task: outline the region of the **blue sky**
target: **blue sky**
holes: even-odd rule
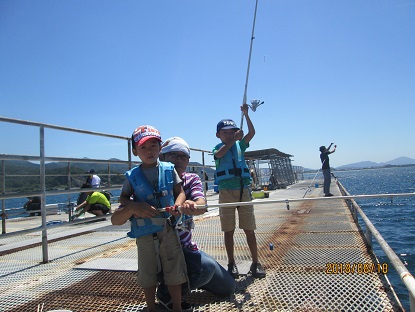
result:
[[[0,0],[0,116],[127,136],[139,125],[148,124],[158,127],[164,139],[173,136],[182,136],[194,148],[210,150],[218,141],[215,135],[217,121],[229,117],[240,123],[240,107],[243,97],[255,1],[251,0],[133,0],[114,1],[102,0],[40,1]],[[415,158],[413,135],[415,131],[415,0],[291,1],[259,0],[247,96],[248,100],[260,99],[266,102],[255,112],[250,112],[256,131],[250,149],[276,148],[293,156],[293,164],[313,168],[319,168],[319,146],[335,142],[339,148],[331,157],[331,166],[336,166],[367,160],[381,162],[404,156]],[[46,140],[48,156],[57,156],[125,159],[126,147],[114,142],[83,136],[70,137],[56,131],[48,131]],[[0,123],[1,153],[38,153],[35,131]]]

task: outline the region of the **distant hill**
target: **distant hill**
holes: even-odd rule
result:
[[[399,157],[395,159],[387,162],[385,163],[379,163],[382,165],[394,165],[398,166],[405,165],[415,164],[415,159],[414,159],[407,157]]]
[[[22,191],[33,192],[40,190],[39,164],[27,161],[5,160],[6,186],[6,192]],[[101,177],[101,184],[105,186],[109,182],[107,173],[109,165],[101,163],[71,163],[70,171],[71,173],[71,186],[76,188],[81,186],[85,181],[89,170],[94,169],[95,173]],[[63,189],[67,188],[68,180],[67,167],[69,163],[63,162],[53,162],[45,164],[46,176],[46,190]],[[128,169],[128,165],[122,164],[111,164],[110,168],[111,174],[117,174],[111,176],[111,185],[122,185],[125,178],[124,174]],[[189,162],[190,172],[194,172],[201,176],[201,164],[196,162]],[[210,180],[213,180],[215,170],[211,168],[206,168],[206,172]]]
[[[6,192],[24,191],[31,192],[39,191],[40,187],[40,164],[27,161],[5,160],[5,176]],[[47,190],[62,189],[67,188],[68,183],[67,162],[53,162],[45,164],[46,175],[45,180]],[[105,186],[108,182],[108,175],[104,174],[108,172],[108,166],[105,164],[84,164],[71,163],[71,187],[79,187],[85,182],[88,175],[86,172],[93,168],[101,178],[101,183]],[[111,173],[116,175],[111,177],[111,183],[117,185],[121,185],[125,178],[124,173],[129,167],[125,165],[111,165]]]
[[[407,157],[399,157],[395,159],[385,162],[378,163],[370,161],[364,161],[336,167],[337,170],[360,169],[367,168],[375,168],[389,166],[398,166],[411,165],[415,165],[415,159],[414,159]]]
[[[360,161],[362,162],[353,163],[337,167],[335,168],[339,170],[353,169],[370,168],[378,167],[382,166],[378,163],[370,161]]]

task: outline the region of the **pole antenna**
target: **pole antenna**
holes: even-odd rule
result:
[[[247,92],[249,76],[250,66],[251,56],[252,52],[253,40],[255,39],[254,34],[255,29],[256,17],[257,10],[258,0],[256,0],[255,10],[254,15],[252,31],[251,39],[250,44],[250,48],[249,53],[247,70],[246,77],[245,87],[244,92],[242,105],[247,104]],[[243,121],[244,117],[243,113],[241,113],[241,124],[240,129],[242,130],[243,125]]]

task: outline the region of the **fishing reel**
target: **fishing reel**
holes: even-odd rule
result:
[[[259,100],[257,99],[253,99],[252,101],[251,99],[251,104],[248,104],[248,105],[254,113],[256,111],[257,107],[265,103],[264,102],[264,101]]]
[[[257,99],[253,99],[252,101],[251,99],[251,104],[247,104],[251,109],[254,113],[258,107],[259,106],[265,103],[262,101]],[[241,124],[240,129],[244,128],[243,127],[243,123],[244,115],[242,112],[241,117]],[[246,103],[246,93],[244,96],[244,101],[242,102]]]

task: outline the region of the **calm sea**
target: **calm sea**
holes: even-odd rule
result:
[[[359,205],[387,242],[405,265],[413,276],[415,272],[415,197],[402,197],[391,200],[386,198],[382,199],[372,199],[356,200]],[[415,190],[415,166],[413,167],[400,167],[362,170],[344,171],[333,171],[334,174],[348,191],[351,195],[391,193],[413,193]],[[409,303],[408,294],[405,286],[401,281],[394,268],[390,264],[388,277],[393,286],[405,309],[409,311]],[[386,256],[374,238],[374,251],[381,263],[385,262],[389,262]],[[322,175],[318,174],[317,179],[322,180]],[[311,178],[316,174],[314,173]]]

